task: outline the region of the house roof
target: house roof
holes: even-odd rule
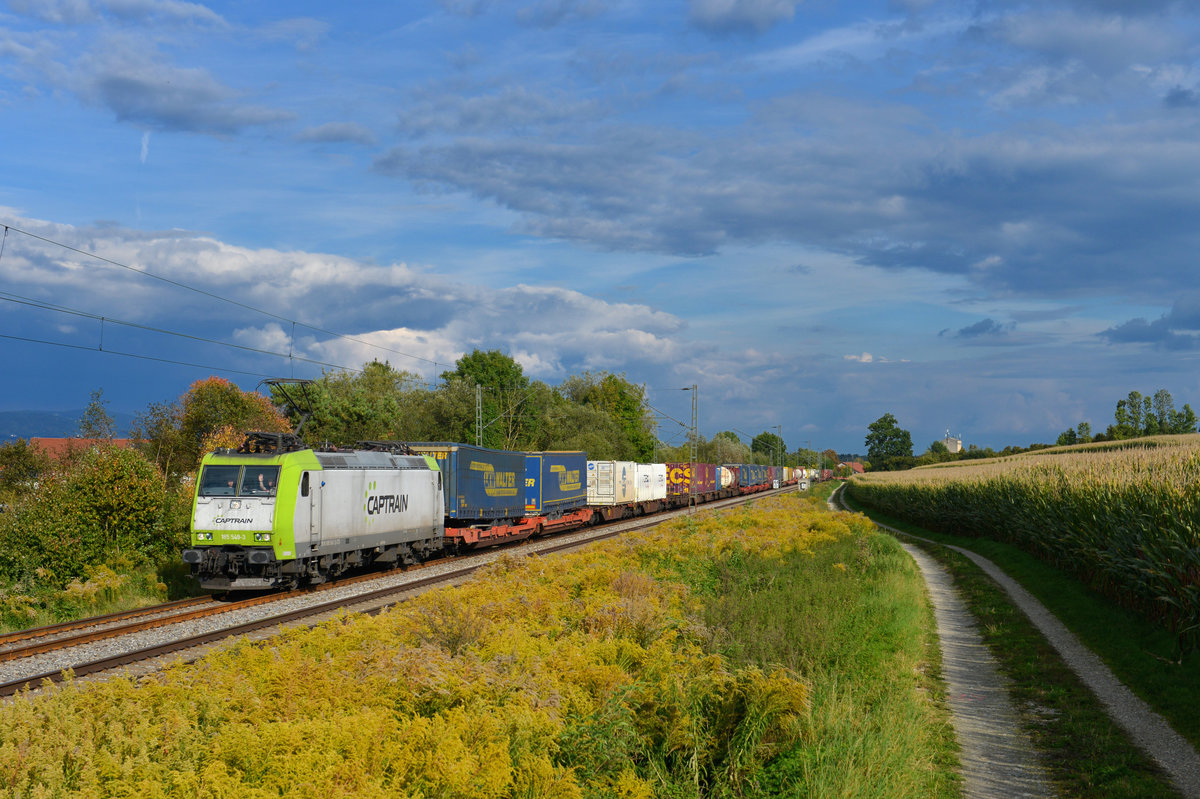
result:
[[[53,460],[60,460],[68,456],[72,453],[87,449],[94,446],[109,444],[121,448],[128,448],[134,440],[126,438],[102,439],[72,437],[68,438],[54,438],[32,437],[28,440],[30,447],[38,449]]]

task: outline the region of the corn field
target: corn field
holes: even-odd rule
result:
[[[874,473],[854,478],[847,489],[860,503],[931,530],[961,536],[990,538],[1015,545],[1076,576],[1120,604],[1138,611],[1175,634],[1181,653],[1198,648],[1200,636],[1200,435],[1161,437],[1086,447],[1056,448],[995,460],[947,464],[901,472]]]

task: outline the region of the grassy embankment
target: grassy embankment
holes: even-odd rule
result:
[[[502,560],[465,586],[431,592],[379,617],[347,617],[312,630],[286,632],[264,644],[236,644],[193,665],[173,668],[155,679],[76,683],[0,707],[0,792],[43,795],[432,796],[644,797],[759,796],[956,796],[953,744],[935,676],[936,652],[919,574],[894,541],[869,529],[860,517],[828,514],[796,495],[759,501],[752,510],[705,512],[569,556]]]
[[[925,547],[949,569],[980,622],[984,637],[1011,680],[1028,727],[1043,750],[1064,793],[1075,796],[1138,796],[1173,795],[1142,753],[1112,724],[1097,699],[1084,687],[1022,613],[1013,607],[1006,594],[966,557],[941,547]],[[852,492],[851,504],[879,521],[924,538],[961,547],[987,557],[1031,592],[1108,664],[1118,676],[1195,745],[1200,745],[1200,655],[1182,649],[1179,631],[1149,622],[1144,614],[1116,604],[1111,583],[1102,592],[1013,543],[966,535],[972,530],[957,526],[954,533],[933,530],[860,505]],[[990,503],[1019,501],[1022,485],[1032,485],[1035,492],[1048,491],[1035,480],[1049,471],[1057,493],[1072,484],[1082,485],[1087,474],[1104,476],[1103,486],[1086,486],[1082,497],[1067,498],[1065,510],[1053,497],[1039,496],[1031,503],[1035,510],[1053,515],[1039,526],[1025,517],[1019,527],[1059,541],[1084,538],[1101,543],[1105,539],[1079,524],[1064,533],[1054,525],[1081,518],[1083,501],[1124,496],[1112,483],[1139,481],[1137,468],[1112,469],[1095,460],[1095,448],[1074,468],[1064,461],[1081,453],[1051,453],[1008,459],[1005,466],[990,464],[986,489],[1003,497]],[[956,475],[972,485],[948,487],[959,504],[981,491],[979,472],[941,468],[911,474],[907,500],[927,514],[940,503],[919,501],[921,485],[940,484]],[[1138,502],[1172,491],[1177,499],[1196,490],[1187,480],[1174,485],[1159,485],[1141,496]],[[1133,533],[1114,520],[1111,539],[1127,543]],[[1097,521],[1116,516],[1115,509],[1098,505],[1088,515]],[[1155,464],[1159,481],[1164,469],[1178,477],[1180,470],[1163,459]],[[989,523],[1000,528],[1017,524],[994,514]],[[1174,441],[1157,445],[1160,455],[1168,455]],[[979,517],[979,508],[963,507],[962,513]],[[1003,482],[1004,472],[1013,474],[1012,481]],[[1105,446],[1108,455],[1121,451]],[[895,474],[888,481],[904,480]]]

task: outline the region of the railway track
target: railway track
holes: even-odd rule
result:
[[[461,580],[508,552],[547,555],[652,526],[700,510],[718,510],[790,490],[786,488],[633,519],[618,521],[547,539],[534,539],[391,572],[362,575],[315,587],[233,601],[202,597],[0,636],[0,698],[63,680],[67,672],[76,678],[99,674],[135,664],[159,661],[167,656],[266,629],[307,621],[313,623],[344,610],[373,613],[433,585]],[[187,659],[197,659],[202,653],[196,652]]]

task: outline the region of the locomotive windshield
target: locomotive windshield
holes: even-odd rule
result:
[[[201,496],[275,496],[279,473],[279,465],[246,466],[210,465],[203,469],[199,483],[199,492]]]

